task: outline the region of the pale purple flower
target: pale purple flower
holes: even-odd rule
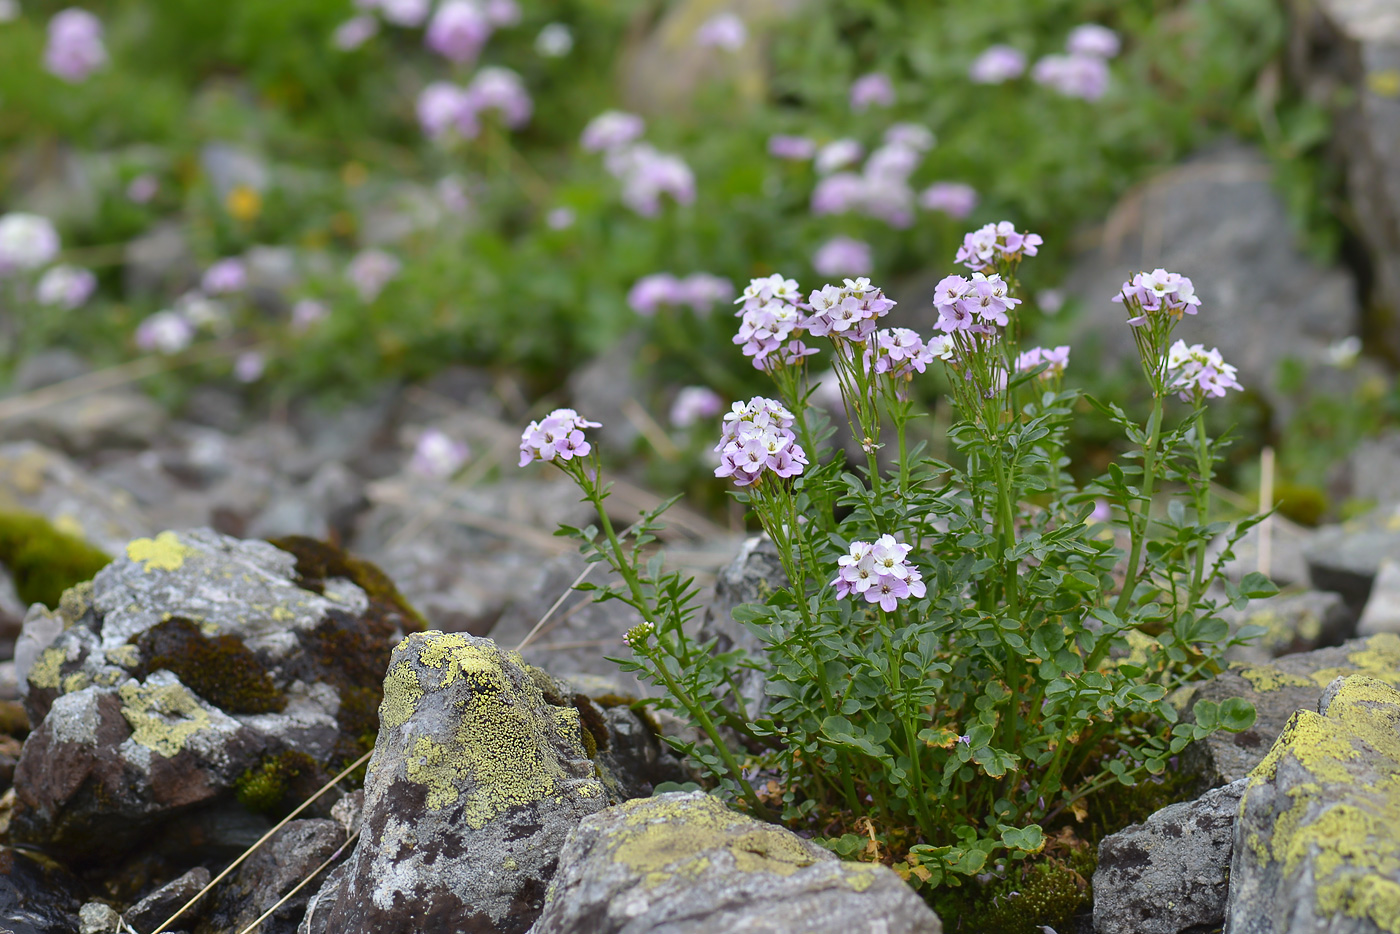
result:
[[[762,397],[755,397],[747,403],[735,403],[724,419],[721,439],[715,450],[721,454],[720,466],[715,470],[715,476],[732,478],[737,487],[747,486],[759,480],[765,470],[781,478],[789,478],[802,473],[808,461],[791,428],[794,421],[792,414],[778,402]]]
[[[546,225],[552,230],[560,231],[572,227],[576,221],[576,214],[570,207],[562,206],[551,209],[546,215]]]
[[[628,145],[641,137],[645,128],[643,117],[622,111],[610,110],[599,114],[588,123],[581,136],[581,146],[586,151],[596,151],[609,152]]]
[[[601,427],[599,423],[585,420],[572,409],[562,408],[555,410],[539,422],[532,422],[521,435],[519,466],[523,467],[537,460],[549,462],[570,460],[574,458],[587,456],[591,450],[591,444],[584,438],[583,429]]]
[[[228,310],[220,301],[211,298],[199,290],[192,290],[179,297],[175,303],[175,309],[193,328],[207,330],[217,334],[227,333],[231,326]]]
[[[474,0],[443,0],[429,22],[424,39],[425,45],[431,50],[456,63],[463,63],[475,60],[493,31],[493,26],[484,9]]]
[[[817,350],[809,348],[798,338],[803,334],[801,292],[797,282],[774,273],[770,277],[753,279],[734,303],[741,306],[736,313],[741,323],[733,342],[742,346],[743,353],[752,358],[754,367],[763,370],[771,370],[781,366],[796,366]]]
[[[867,343],[864,355],[864,362],[867,369],[877,374],[887,374],[894,380],[911,380],[914,373],[923,373],[936,357],[915,330],[904,328],[891,328],[877,331],[875,339]]]
[[[1101,497],[1095,499],[1093,509],[1089,516],[1087,521],[1093,523],[1102,523],[1110,521],[1113,515],[1111,506],[1107,500]]]
[[[845,278],[842,286],[826,285],[820,290],[811,293],[808,300],[809,315],[801,321],[801,326],[814,336],[827,336],[835,340],[847,340],[859,343],[868,339],[875,331],[877,319],[887,314],[897,304],[884,296],[882,290],[871,285],[868,279],[862,277],[854,279]]]
[[[754,278],[734,302],[747,307],[753,302],[762,303],[776,298],[797,305],[801,303],[801,290],[797,281],[776,273],[764,278]],[[742,316],[743,308],[735,315]]]
[[[684,429],[701,420],[716,417],[723,409],[723,400],[714,390],[704,386],[686,386],[679,391],[670,410],[669,419],[674,427]]]
[[[1121,42],[1116,32],[1099,24],[1082,24],[1071,31],[1066,42],[1066,50],[1072,55],[1092,56],[1107,59],[1115,57],[1121,49]]]
[[[430,479],[444,480],[455,474],[466,462],[471,453],[466,443],[452,438],[439,429],[429,428],[419,436],[409,467],[416,474]]]
[[[72,310],[84,305],[95,291],[97,284],[96,276],[89,270],[67,265],[56,265],[47,270],[37,284],[35,296],[39,304]]]
[[[146,204],[153,200],[159,190],[159,181],[153,173],[144,173],[133,178],[126,188],[125,194],[128,200],[136,204]]]
[[[922,124],[907,122],[892,124],[886,131],[883,138],[887,145],[907,147],[922,153],[932,149],[936,142],[936,138],[932,130]]]
[[[543,27],[537,36],[534,45],[537,54],[547,58],[560,58],[569,54],[573,47],[574,41],[572,33],[568,26],[559,22],[552,22]]]
[[[978,204],[978,196],[976,190],[969,185],[963,183],[946,181],[932,184],[919,195],[919,203],[926,210],[942,212],[955,219],[961,219],[969,216]]]
[[[856,209],[866,202],[868,189],[867,181],[863,176],[850,172],[840,172],[821,179],[814,188],[811,200],[811,210],[814,215],[837,214],[846,213]]]
[[[892,82],[885,74],[871,73],[856,79],[852,84],[849,91],[849,104],[854,111],[862,112],[873,106],[880,107],[891,107],[895,101],[895,90]]]
[[[1167,362],[1167,384],[1169,388],[1179,390],[1179,396],[1184,402],[1201,401],[1208,397],[1223,398],[1229,389],[1239,390],[1243,388],[1236,379],[1237,368],[1225,362],[1216,347],[1207,352],[1201,343],[1189,346],[1179,339],[1169,350]]]
[[[661,195],[670,195],[677,204],[688,205],[694,202],[696,194],[694,174],[684,160],[677,155],[660,152],[648,144],[641,143],[610,152],[607,162],[608,170],[622,181],[622,200],[633,211],[643,216],[655,216],[661,210]]]
[[[969,69],[969,78],[976,84],[1000,84],[1020,76],[1025,71],[1027,62],[1025,54],[1016,48],[1002,44],[997,44],[986,49],[974,60]]]
[[[465,184],[459,176],[449,175],[440,179],[434,186],[434,190],[440,204],[451,214],[460,215],[467,213],[471,205]]]
[[[801,136],[776,134],[770,137],[768,143],[768,153],[777,158],[795,161],[800,161],[810,159],[816,154],[817,148],[815,141],[807,137]]]
[[[937,327],[944,332],[985,330],[993,326],[1006,326],[1009,322],[1007,315],[1021,301],[1010,296],[1008,287],[998,274],[973,273],[971,279],[955,275],[946,276],[935,288],[934,304],[941,315]]]
[[[503,28],[514,26],[520,22],[522,15],[520,7],[516,0],[485,0],[485,7],[487,19],[494,27]]]
[[[372,0],[361,5],[370,8],[378,8],[386,21],[394,25],[409,28],[421,26],[427,18],[430,10],[430,0]]]
[[[1362,340],[1354,335],[1349,335],[1334,342],[1327,347],[1325,353],[1325,358],[1330,365],[1340,368],[1348,368],[1356,362],[1363,348]]]
[[[1000,261],[1019,261],[1022,257],[1037,255],[1038,247],[1044,242],[1039,235],[1031,233],[1019,233],[1009,220],[993,224],[988,224],[966,235],[954,260],[977,272],[984,271]]]
[[[855,541],[850,544],[848,553],[838,559],[838,575],[829,583],[835,587],[837,599],[843,599],[853,594],[863,596],[868,603],[877,604],[886,612],[892,612],[898,607],[898,601],[912,597],[921,598],[926,595],[926,587],[917,568],[908,563],[908,556],[913,546],[897,541],[892,535],[881,535],[874,543]]]
[[[1066,295],[1063,289],[1054,288],[1042,289],[1035,297],[1037,305],[1045,315],[1055,315],[1063,308],[1066,301]]]
[[[863,172],[868,179],[872,179],[905,181],[921,163],[923,158],[922,151],[901,143],[888,143],[872,151],[863,168]]]
[[[1039,59],[1032,72],[1032,77],[1039,84],[1050,87],[1063,95],[1091,101],[1098,100],[1106,92],[1109,81],[1109,69],[1104,59],[1091,55],[1049,55]]]
[[[207,269],[201,280],[201,288],[205,294],[212,296],[242,292],[248,285],[248,275],[244,263],[236,258],[225,258],[215,263]]]
[[[478,130],[475,111],[466,90],[450,82],[439,81],[428,84],[419,94],[416,104],[417,117],[424,132],[431,138],[439,138],[454,130],[465,138],[473,138]]]
[[[332,45],[337,49],[348,52],[360,48],[377,34],[379,29],[379,19],[369,15],[358,15],[341,23],[332,33]]]
[[[732,12],[722,12],[707,20],[696,32],[694,39],[697,46],[719,48],[732,52],[741,49],[747,40],[748,35],[747,28],[742,18]]]
[[[858,210],[867,215],[883,221],[891,227],[903,229],[913,225],[916,194],[903,178],[893,174],[875,174],[868,172],[864,176],[864,196],[858,205]]]
[[[1016,372],[1028,372],[1045,363],[1047,368],[1039,375],[1043,379],[1057,378],[1062,376],[1068,365],[1070,349],[1069,345],[1061,345],[1053,348],[1035,347],[1023,352],[1018,356],[1015,366]]]
[[[662,305],[680,305],[686,298],[684,287],[677,277],[668,272],[652,273],[637,281],[628,292],[627,303],[636,313],[645,317],[652,317]]]
[[[90,12],[76,8],[68,8],[54,15],[48,25],[44,61],[46,69],[51,73],[71,83],[83,82],[89,75],[107,63],[108,57],[103,41],[103,26],[100,20]]]
[[[814,167],[819,174],[825,175],[854,164],[863,156],[864,149],[859,142],[851,138],[840,138],[824,145],[816,153]]]
[[[255,382],[261,378],[266,368],[266,360],[263,354],[254,350],[249,350],[238,354],[234,361],[233,373],[236,380],[246,384]]]
[[[813,269],[820,275],[825,277],[846,276],[868,276],[873,270],[873,256],[870,244],[844,236],[837,236],[827,241],[818,248],[812,258]]]
[[[362,301],[371,302],[375,300],[387,284],[398,275],[402,267],[400,261],[390,254],[378,249],[368,249],[360,252],[352,259],[347,268],[346,275]]]
[[[329,316],[330,312],[328,307],[323,303],[313,299],[305,298],[296,302],[293,307],[291,317],[291,327],[294,333],[303,333]]]
[[[1122,286],[1112,300],[1123,304],[1132,313],[1127,323],[1135,327],[1145,324],[1156,314],[1164,313],[1179,320],[1183,314],[1196,314],[1200,301],[1194,292],[1194,286],[1189,278],[1158,268],[1150,273],[1140,272]]]
[[[486,110],[496,110],[507,127],[519,128],[529,121],[533,108],[532,101],[518,74],[506,68],[490,66],[479,69],[466,90],[471,109],[478,114]]]
[[[135,334],[136,345],[143,351],[173,354],[187,348],[193,339],[195,331],[194,326],[180,314],[170,309],[153,314],[141,322]]]
[[[21,212],[13,212],[0,216],[0,276],[37,269],[51,262],[58,254],[60,247],[59,235],[51,222],[43,216]]]
[[[730,301],[734,293],[734,285],[729,279],[705,272],[698,272],[690,275],[679,283],[679,294],[681,301],[688,305],[698,314],[705,314],[711,311],[715,305]]]

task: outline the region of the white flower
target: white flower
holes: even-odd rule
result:
[[[556,58],[568,55],[572,49],[574,42],[572,33],[567,25],[557,22],[552,22],[543,27],[536,39],[534,46],[537,53],[543,57]]]
[[[36,269],[49,263],[57,256],[60,246],[60,241],[56,230],[48,219],[39,215],[20,212],[13,212],[0,217],[0,276],[16,271],[26,271]]]
[[[194,327],[183,316],[172,310],[166,310],[154,314],[145,319],[138,327],[136,334],[136,343],[139,348],[146,351],[155,351],[165,354],[173,354],[182,350],[190,344],[194,335]]]
[[[76,309],[86,303],[96,288],[96,278],[93,273],[85,269],[66,265],[58,265],[49,269],[39,281],[36,291],[36,298],[40,304],[61,307],[68,310]]]
[[[861,158],[864,150],[859,142],[850,138],[842,138],[827,144],[819,149],[815,157],[814,166],[818,174],[825,175],[853,164]]]

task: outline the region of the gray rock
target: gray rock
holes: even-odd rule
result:
[[[1236,664],[1228,671],[1188,689],[1184,696],[1176,699],[1187,720],[1191,719],[1190,706],[1198,700],[1222,701],[1235,696],[1249,700],[1257,710],[1253,727],[1240,733],[1219,732],[1187,748],[1186,757],[1191,768],[1199,773],[1206,787],[1215,787],[1243,779],[1264,757],[1272,743],[1297,708],[1314,708],[1323,689],[1337,676],[1360,673],[1400,685],[1400,635],[1385,633],[1367,638],[1351,640],[1340,646],[1279,657],[1267,665]]]
[[[31,391],[81,376],[90,371],[90,365],[73,351],[61,348],[42,350],[25,359],[16,371],[13,383],[13,390],[18,393]]]
[[[367,776],[363,831],[347,864],[328,879],[308,908],[301,930],[307,934],[391,934],[428,929],[523,933],[536,917],[568,832],[584,817],[608,805],[607,791],[585,749],[579,711],[550,704],[533,674],[490,641],[465,635],[431,632],[411,635],[395,649],[385,684],[380,731]]]
[[[732,619],[733,608],[744,604],[763,603],[777,590],[788,586],[788,580],[774,543],[765,535],[748,538],[734,559],[717,577],[713,601],[707,604],[700,633],[701,641],[716,640],[715,651],[724,652],[740,649],[759,660],[763,659],[761,642],[746,626]],[[739,671],[736,682],[751,719],[761,717],[766,707],[766,676],[761,669],[746,668]]]
[[[1100,843],[1097,869],[1093,875],[1094,929],[1098,934],[1181,934],[1201,926],[1216,927],[1223,922],[1228,894],[1228,882],[1235,815],[1247,781],[1243,779],[1207,792],[1197,800],[1170,805],[1152,814],[1147,820],[1104,838]]]
[[[128,241],[124,250],[124,282],[127,293],[134,297],[160,298],[183,290],[196,280],[199,271],[184,223],[178,219],[158,222],[146,232]]]
[[[76,535],[110,554],[118,553],[127,541],[154,531],[129,494],[88,477],[65,455],[32,442],[19,442],[0,445],[0,510],[29,512],[43,516],[61,531]]]
[[[1358,634],[1365,636],[1383,632],[1400,633],[1400,562],[1387,559],[1381,563],[1357,627]]]
[[[1396,463],[1400,461],[1400,433],[1388,432],[1378,437],[1362,439],[1345,459],[1334,467],[1329,478],[1329,487],[1335,499],[1384,504],[1400,503],[1400,473],[1395,470]]]
[[[1235,827],[1226,934],[1378,934],[1395,931],[1400,917],[1400,785],[1400,690],[1376,679],[1352,675],[1333,691],[1321,713],[1308,709],[1296,711],[1266,757],[1249,777]]]
[[[1226,653],[1227,660],[1266,665],[1271,659],[1284,655],[1311,650],[1323,645],[1335,645],[1356,633],[1356,619],[1339,594],[1322,591],[1304,591],[1251,601],[1242,611],[1228,607],[1221,612],[1221,617],[1231,624],[1232,633],[1247,625],[1261,626],[1266,631],[1258,640],[1248,645],[1231,647]]]
[[[130,907],[123,915],[128,925],[140,932],[152,931],[181,908],[210,882],[211,874],[205,867],[196,867],[152,892]],[[191,910],[194,914],[181,916],[183,923],[190,923],[198,918],[205,906],[198,905]]]
[[[79,912],[79,921],[78,934],[118,934],[123,917],[107,903],[96,901],[92,901],[83,905]]]
[[[240,932],[286,895],[343,846],[347,838],[343,827],[334,820],[310,819],[290,822],[215,889],[214,903],[202,928],[211,931]],[[294,934],[305,912],[306,904],[316,888],[314,881],[287,901],[259,925],[259,934]]]
[[[253,538],[274,538],[289,535],[302,535],[320,539],[343,534],[351,528],[355,513],[364,501],[362,481],[342,463],[330,462],[320,467],[308,482],[299,488],[286,490],[274,496],[271,501],[249,524],[245,534]]]
[[[570,376],[568,388],[575,407],[601,423],[602,427],[594,430],[597,440],[614,452],[630,452],[641,435],[635,413],[636,399],[647,397],[637,373],[637,363],[641,340],[638,334],[630,334],[617,342],[604,353],[580,367]]]
[[[5,846],[0,849],[0,929],[17,934],[73,934],[79,927],[78,913],[85,898],[84,886],[56,863],[40,854]]]
[[[657,785],[666,782],[682,783],[693,780],[671,748],[661,741],[658,727],[641,714],[624,705],[617,704],[601,708],[601,716],[604,720],[606,741],[598,744],[597,760],[605,769],[605,774],[614,777],[618,784],[615,796],[624,799],[650,796]]]
[[[77,456],[115,448],[145,447],[151,445],[166,421],[166,412],[145,394],[135,390],[116,389],[88,395],[43,407],[0,424],[0,436],[9,441],[30,440]]]
[[[1270,549],[1270,564],[1267,576],[1280,587],[1295,585],[1307,586],[1310,580],[1303,552],[1312,535],[1312,530],[1299,525],[1276,513],[1268,521]],[[1223,565],[1225,577],[1237,582],[1249,573],[1260,570],[1259,542],[1264,525],[1251,528],[1233,548],[1234,558]],[[1212,561],[1223,547],[1223,538],[1213,544],[1210,554]]]
[[[22,806],[13,824],[14,838],[52,848],[77,862],[110,857],[174,815],[196,807],[234,807],[232,789],[246,772],[296,761],[297,775],[309,783],[359,754],[361,737],[375,729],[380,680],[392,646],[417,620],[381,574],[326,546],[304,540],[283,541],[286,549],[198,530],[134,540],[91,583],[68,590],[56,611],[33,607],[23,632],[17,668],[26,709],[35,727],[17,767],[15,785]],[[205,834],[232,844],[248,833],[247,825],[214,812]]]
[[[756,934],[878,932],[882,934],[938,934],[943,927],[928,906],[886,866],[843,862],[826,850],[778,826],[767,824],[729,810],[713,797],[695,791],[633,800],[585,819],[570,837],[546,900],[545,910],[530,934],[623,934],[740,931]]]
[[[1358,371],[1339,370],[1329,362],[1327,350],[1337,340],[1358,332],[1360,315],[1354,282],[1340,269],[1319,267],[1293,244],[1286,207],[1275,190],[1266,158],[1252,147],[1229,145],[1210,150],[1154,179],[1123,200],[1106,223],[1101,248],[1081,260],[1066,284],[1070,293],[1082,300],[1082,312],[1074,322],[1076,347],[1099,344],[1109,359],[1137,367],[1137,352],[1121,305],[1110,300],[1136,271],[1164,267],[1192,278],[1204,313],[1184,319],[1176,334],[1189,343],[1218,347],[1225,359],[1239,368],[1239,381],[1268,400],[1278,421],[1285,421],[1298,396],[1281,385],[1280,362],[1291,359],[1301,363],[1311,393],[1349,389]]]
[[[1345,170],[1348,199],[1347,213],[1368,252],[1373,269],[1372,304],[1381,310],[1376,321],[1391,352],[1400,349],[1400,334],[1395,313],[1400,312],[1400,91],[1393,77],[1400,68],[1400,12],[1387,0],[1295,0],[1290,5],[1293,24],[1289,58],[1293,75],[1311,101],[1333,112],[1332,154]]]
[[[1356,614],[1360,614],[1365,605],[1381,562],[1385,560],[1400,560],[1400,505],[1390,504],[1344,524],[1319,528],[1305,547],[1304,554],[1314,588],[1339,592]]]

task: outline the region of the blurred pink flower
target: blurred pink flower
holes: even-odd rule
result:
[[[150,202],[159,191],[159,181],[153,173],[144,173],[131,180],[126,189],[125,195],[129,201],[138,204],[145,204]]]
[[[348,265],[346,274],[362,301],[371,302],[380,294],[385,286],[400,273],[402,265],[398,259],[384,251],[376,249],[366,249],[357,254]]]
[[[479,70],[466,89],[470,108],[476,115],[486,110],[496,110],[508,128],[519,128],[529,121],[533,108],[532,101],[518,74],[504,67],[488,66]]]
[[[1025,54],[1016,48],[999,43],[984,50],[973,62],[969,69],[969,77],[974,83],[985,84],[999,84],[1020,76],[1025,71],[1027,62]]]
[[[768,143],[768,153],[777,158],[797,161],[811,159],[816,154],[817,148],[815,141],[804,136],[784,135],[778,134],[770,137]]]
[[[596,152],[600,151],[609,152],[631,143],[640,138],[644,131],[645,125],[643,118],[634,114],[614,110],[610,110],[599,114],[586,125],[581,136],[581,146],[585,151]]]
[[[702,47],[714,47],[733,52],[741,49],[747,40],[747,29],[743,20],[734,12],[724,12],[716,15],[702,24],[695,34],[695,43]]]
[[[430,49],[454,62],[461,63],[474,60],[492,33],[493,27],[485,12],[475,0],[444,0],[433,15],[425,34],[425,45]]]
[[[76,309],[86,303],[96,289],[97,283],[95,275],[89,270],[67,265],[57,265],[46,271],[39,281],[36,290],[36,299],[42,305],[59,307],[69,310]]]
[[[420,93],[416,104],[417,116],[424,133],[431,138],[437,139],[454,130],[464,138],[473,138],[478,131],[476,116],[467,93],[463,88],[445,81],[438,81],[428,85]]]
[[[266,360],[262,353],[250,350],[239,354],[235,360],[233,370],[235,378],[241,383],[252,383],[261,378],[266,369]]]
[[[703,386],[687,386],[679,390],[668,417],[672,425],[677,428],[686,428],[700,420],[712,418],[720,414],[723,409],[723,400],[713,389]]]
[[[818,248],[812,259],[813,268],[818,274],[826,277],[849,276],[854,277],[867,276],[873,271],[873,256],[870,244],[843,236],[838,236],[829,240]]]
[[[246,288],[248,280],[246,268],[241,260],[234,258],[225,258],[210,266],[201,279],[201,289],[209,296],[241,292]]]
[[[291,328],[294,333],[303,333],[329,316],[330,312],[327,306],[323,303],[313,299],[306,298],[297,301],[293,307],[291,317]]]
[[[871,73],[856,79],[850,87],[849,98],[851,108],[860,113],[873,106],[890,107],[895,103],[895,92],[893,84],[887,76],[879,73]]]
[[[107,63],[108,58],[103,41],[103,27],[101,21],[92,13],[76,8],[68,8],[58,13],[49,21],[47,42],[44,53],[45,68],[51,73],[71,83],[82,82],[93,72]]]
[[[471,455],[467,443],[455,440],[436,428],[429,428],[420,435],[412,458],[409,465],[413,472],[425,477],[441,480],[447,479],[458,471]]]
[[[1073,29],[1067,38],[1066,49],[1071,55],[1086,55],[1106,59],[1115,57],[1121,49],[1121,42],[1116,32],[1099,24],[1084,24]]]
[[[1099,100],[1106,91],[1109,81],[1109,70],[1105,61],[1097,56],[1080,54],[1076,55],[1048,55],[1038,60],[1032,72],[1033,80],[1042,85],[1050,87],[1063,95],[1091,101]]]
[[[561,206],[550,210],[546,216],[546,225],[553,230],[563,230],[572,227],[576,220],[575,212],[570,208]]]
[[[925,189],[919,196],[919,204],[927,210],[940,211],[956,219],[962,219],[971,214],[978,202],[977,192],[970,185],[956,182],[937,182]]]
[[[154,314],[144,319],[138,327],[135,336],[136,345],[143,351],[170,354],[176,353],[188,347],[194,336],[194,326],[176,311],[166,310]]]
[[[332,45],[342,51],[352,51],[361,47],[378,33],[380,23],[374,16],[360,15],[345,21],[336,27],[332,35]]]

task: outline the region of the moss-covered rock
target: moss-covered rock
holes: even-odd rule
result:
[[[1400,934],[1400,746],[1400,690],[1376,678],[1354,675],[1342,678],[1324,694],[1318,710],[1297,710],[1266,756],[1250,774],[1236,822],[1227,925],[1233,934],[1289,934],[1327,930],[1352,934]]]
[[[111,560],[109,556],[77,536],[58,530],[46,519],[41,516],[19,512],[0,512],[0,564],[8,569],[14,581],[17,595],[24,604],[40,603],[52,609],[57,607],[63,592],[78,583],[89,580]]]

